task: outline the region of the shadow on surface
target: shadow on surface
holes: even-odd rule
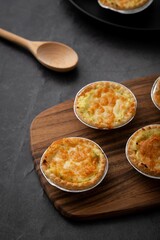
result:
[[[88,225],[92,224],[93,225],[101,225],[102,223],[105,224],[109,224],[113,222],[116,223],[123,222],[123,223],[127,222],[127,223],[134,220],[135,222],[137,218],[138,222],[139,221],[146,219],[150,219],[156,215],[159,216],[160,212],[160,206],[156,206],[158,207],[149,207],[142,210],[136,210],[132,212],[118,213],[114,216],[106,217],[105,216],[101,218],[87,219],[73,219],[67,218],[68,221],[73,225],[77,225],[77,224],[82,226],[87,224]]]
[[[39,63],[33,55],[26,49],[18,45],[4,39],[1,39],[0,37],[0,42],[5,46],[10,49],[13,49],[17,51],[17,55],[20,54],[25,55],[31,59],[31,61],[35,62],[35,68],[39,69],[44,77],[44,78],[48,80],[52,80],[58,82],[60,81],[62,83],[67,84],[69,80],[69,83],[71,83],[75,81],[78,78],[79,72],[78,66],[74,69],[70,71],[66,72],[57,72],[53,70],[51,70],[45,67],[40,63]],[[22,59],[23,61],[23,56]],[[20,55],[19,57],[21,57]],[[24,62],[23,64],[25,64]],[[9,55],[8,56],[9,58]]]

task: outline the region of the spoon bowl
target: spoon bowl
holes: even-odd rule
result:
[[[19,45],[29,50],[40,63],[46,67],[55,71],[60,72],[65,72],[69,71],[73,69],[77,66],[78,60],[78,56],[76,52],[70,47],[62,43],[56,42],[50,42],[48,41],[44,42],[31,41],[14,34],[0,28],[0,37],[4,38]]]
[[[71,70],[77,65],[78,61],[78,57],[76,53],[73,49],[66,45],[58,42],[49,42],[42,44],[38,47],[36,57],[39,62],[45,66],[49,68],[53,69],[53,65],[55,71],[62,71],[62,72]]]

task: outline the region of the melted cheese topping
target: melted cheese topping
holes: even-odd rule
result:
[[[101,4],[103,4],[104,5],[115,9],[124,10],[134,9],[142,6],[148,2],[150,0],[99,0]]]
[[[147,127],[141,129],[132,136],[128,145],[128,156],[132,163],[136,165],[138,168],[144,172],[151,174],[149,175],[154,175],[159,174],[160,176],[160,125],[155,125],[157,126],[152,125],[152,127],[147,126]]]
[[[106,164],[106,159],[104,154],[100,148],[96,144],[91,141],[87,139],[81,138],[64,138],[59,140],[52,143],[45,153],[42,158],[41,166],[45,176],[53,182],[67,189],[79,189],[86,188],[90,187],[99,181],[103,176]]]
[[[98,82],[90,84],[85,87],[78,93],[76,97],[74,106],[75,108],[75,112],[79,118],[83,122],[97,128],[103,129],[109,129],[121,126],[126,123],[131,119],[132,119],[135,114],[136,110],[136,100],[134,96],[126,87],[121,84],[113,82]]]
[[[159,108],[160,106],[160,78],[157,83],[155,88],[153,97],[155,102]]]

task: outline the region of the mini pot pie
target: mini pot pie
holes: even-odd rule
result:
[[[140,8],[144,6],[148,3],[149,4],[153,1],[149,0],[98,0],[98,1],[101,6],[105,6],[112,9],[123,10],[132,10],[138,8]]]
[[[108,160],[102,149],[94,142],[90,140],[85,138],[73,137],[63,138],[52,143],[44,153],[41,159],[40,164],[40,168],[43,174],[49,183],[54,186],[62,190],[73,192],[77,192],[84,191],[88,190],[98,185],[102,181],[106,174],[108,169]]]
[[[126,145],[126,155],[128,160],[133,167],[141,173],[147,176],[154,178],[160,178],[160,124],[152,124],[154,125],[149,125],[142,128],[135,132],[129,139]]]
[[[152,100],[156,107],[160,110],[160,77],[158,77],[154,83],[151,91],[151,96]]]
[[[80,121],[90,127],[98,129],[111,129],[120,127],[126,124],[133,119],[136,112],[137,102],[135,97],[129,89],[123,85],[119,83],[106,81],[98,81],[100,82],[95,82],[87,85],[80,90],[77,94],[75,98],[74,105],[74,110],[75,114]]]

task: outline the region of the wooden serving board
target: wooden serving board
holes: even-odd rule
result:
[[[133,132],[143,126],[156,123],[160,123],[160,112],[152,103],[150,95],[151,88],[153,83],[158,76],[156,75],[147,77],[130,80],[122,83],[131,89],[137,98],[138,104],[137,112],[135,118],[127,125],[121,128],[113,130],[98,130],[92,129],[82,124],[75,116],[73,112],[73,100],[69,100],[46,110],[36,116],[31,125],[30,131],[31,141],[31,149],[34,161],[35,168],[38,174],[41,184],[49,199],[62,215],[78,219],[90,219],[114,216],[155,206],[160,205],[160,180],[151,179],[144,176],[137,172],[128,162],[125,155],[125,146],[128,139]],[[49,185],[43,176],[39,168],[39,164],[41,156],[48,146],[55,140],[64,137],[68,137],[73,136],[85,137],[93,140],[100,145],[107,155],[109,159],[109,170],[107,175],[100,185],[89,191],[81,193],[70,193],[62,191],[54,187]]]

